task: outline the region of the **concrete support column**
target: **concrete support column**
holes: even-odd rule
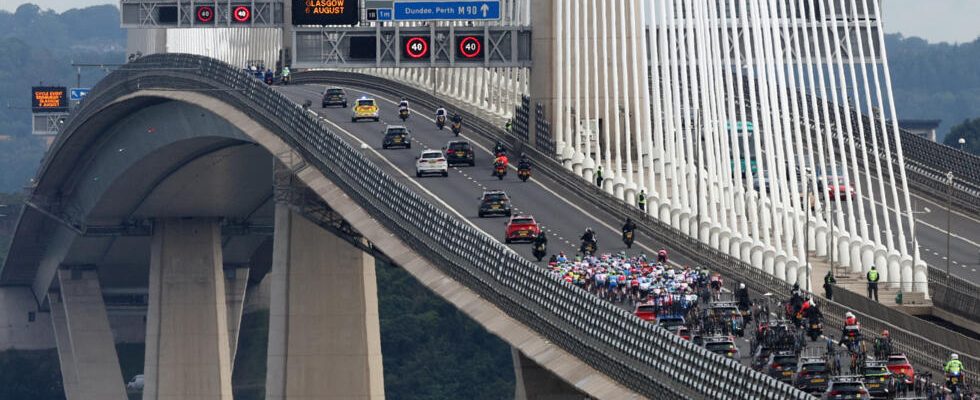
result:
[[[242,317],[246,291],[250,270],[248,266],[226,266],[224,269],[226,302],[227,308],[228,333],[230,352],[230,360],[232,367],[234,365],[238,342],[240,325]]]
[[[52,315],[65,384],[66,399],[71,400],[80,399],[84,400],[91,399],[123,400],[127,399],[121,371],[97,273],[94,269],[60,269],[58,273],[61,295],[52,296]]]
[[[577,390],[571,385],[565,382],[523,354],[516,348],[512,348],[515,376],[515,400],[580,400],[588,397]]]
[[[222,262],[220,222],[214,219],[164,219],[156,222],[152,239],[149,284],[149,301],[147,317],[144,400],[173,399],[203,400],[208,399],[232,399],[231,380],[231,364],[225,281]]]
[[[529,140],[532,145],[536,144],[537,136],[535,118],[536,104],[540,103],[544,106],[546,115],[551,123],[553,136],[561,134],[555,128],[555,118],[557,111],[554,106],[555,99],[553,74],[561,72],[552,70],[554,55],[554,25],[556,16],[554,12],[554,0],[535,0],[530,2],[531,22],[535,29],[532,39],[532,57],[537,68],[530,68],[529,87],[530,104],[529,117]]]
[[[292,210],[287,204],[276,204],[276,215],[271,280],[271,300],[266,392],[266,400],[335,399],[384,399],[384,391],[374,258],[316,225]]]
[[[66,400],[79,400],[78,385],[77,373],[75,367],[74,354],[69,336],[64,306],[60,298],[60,294],[56,293],[49,293],[49,303],[50,301],[52,323],[57,347],[62,380]]]

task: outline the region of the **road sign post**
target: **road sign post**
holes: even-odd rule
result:
[[[477,21],[492,21],[501,19],[501,7],[500,0],[488,0],[484,1],[465,0],[461,1],[394,1],[393,6],[393,17],[395,21],[450,21],[454,20]]]

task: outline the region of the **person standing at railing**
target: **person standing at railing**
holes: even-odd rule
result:
[[[641,190],[638,195],[637,198],[637,204],[639,209],[643,212],[645,212],[646,204],[646,197],[645,190]]]
[[[824,284],[823,286],[825,290],[825,294],[828,300],[833,300],[833,286],[837,283],[835,278],[833,275],[832,270],[828,270],[828,271],[824,278]]]
[[[597,186],[601,188],[602,186],[603,179],[602,172],[602,166],[600,165],[596,167],[595,176]]]
[[[874,301],[879,302],[878,295],[878,282],[880,277],[878,272],[875,266],[871,266],[871,269],[867,272],[868,291],[868,295],[869,299],[873,299]]]

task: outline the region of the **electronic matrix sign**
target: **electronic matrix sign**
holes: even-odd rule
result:
[[[68,112],[68,92],[66,87],[53,87],[45,86],[43,87],[32,87],[32,109],[34,113],[45,112]]]
[[[293,25],[355,25],[359,23],[359,0],[292,0],[292,21]]]

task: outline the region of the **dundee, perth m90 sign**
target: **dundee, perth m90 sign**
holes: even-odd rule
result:
[[[293,25],[356,25],[359,21],[359,0],[292,0],[292,21]]]

